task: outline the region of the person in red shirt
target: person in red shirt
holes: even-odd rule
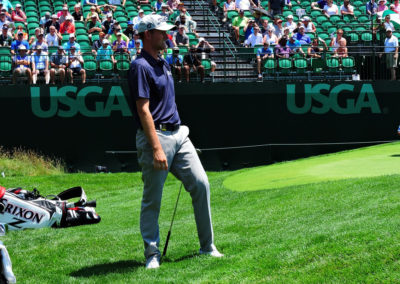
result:
[[[72,16],[67,16],[65,21],[60,25],[60,33],[62,34],[66,33],[70,34],[74,34],[75,32],[75,27],[73,23],[72,22]]]
[[[19,4],[18,4],[15,6],[16,8],[12,13],[11,17],[14,22],[24,22],[26,23],[27,18],[25,14],[22,10],[21,7],[23,7]]]

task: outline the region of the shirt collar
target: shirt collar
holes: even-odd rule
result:
[[[141,54],[151,66],[155,67],[156,66],[161,66],[163,64],[163,60],[158,55],[158,60],[153,57],[148,53],[144,50],[142,48]]]

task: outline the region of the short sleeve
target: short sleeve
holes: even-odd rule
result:
[[[133,62],[131,65],[128,76],[128,80],[130,89],[130,93],[134,100],[136,101],[140,98],[149,99],[150,97],[150,89],[147,71],[145,67],[145,66],[142,65],[137,63],[138,62]]]

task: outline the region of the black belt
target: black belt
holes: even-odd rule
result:
[[[155,124],[155,128],[156,130],[167,131],[175,131],[179,129],[180,127],[180,125],[178,124]]]

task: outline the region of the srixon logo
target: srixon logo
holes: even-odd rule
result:
[[[12,203],[7,203],[7,199],[2,199],[1,202],[6,205],[5,206],[3,213],[8,213],[17,217],[32,221],[33,222],[40,223],[44,215],[27,209],[22,207],[20,207]]]
[[[304,94],[299,85],[289,84],[287,86],[287,107],[290,112],[294,114],[304,114],[310,112],[316,114],[324,114],[330,111],[340,114],[359,114],[364,109],[376,114],[381,113],[380,107],[376,98],[375,93],[371,84],[363,84],[360,89],[356,89],[354,84],[340,84],[333,87],[330,84],[323,83],[319,84],[304,84]]]
[[[60,88],[54,87],[46,88],[49,92],[48,96],[41,95],[41,87],[31,87],[31,106],[33,114],[41,118],[48,118],[56,116],[66,118],[75,117],[78,113],[87,117],[109,117],[113,111],[119,112],[124,116],[133,116],[120,86],[111,86],[109,93],[105,92],[103,88],[98,86],[90,86],[79,89],[75,86],[65,86]]]

